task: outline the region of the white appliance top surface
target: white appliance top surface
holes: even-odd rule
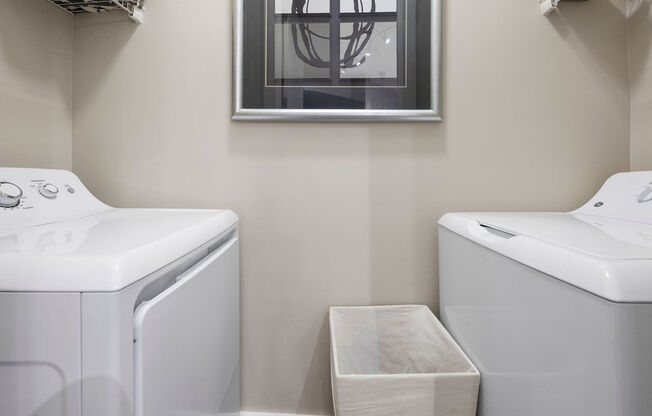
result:
[[[0,168],[0,182],[10,182],[21,187],[24,195],[17,207],[0,209],[0,291],[79,292],[117,291],[141,279],[187,254],[220,235],[236,227],[238,219],[233,212],[225,210],[175,210],[117,209],[106,206],[93,197],[72,173],[63,171]],[[45,197],[38,191],[45,182],[55,184],[61,191],[55,198]],[[64,191],[68,185],[74,187],[74,192]]]
[[[505,232],[537,239],[552,244],[589,255],[615,261],[624,260],[645,260],[652,259],[652,225],[637,223],[586,215],[570,213],[470,213],[461,215],[474,219],[482,224]]]
[[[600,191],[585,206],[571,213],[469,213],[447,214],[440,221],[440,225],[484,246],[507,256],[519,262],[602,297],[617,302],[652,302],[652,172],[636,172],[615,175],[607,181]]]

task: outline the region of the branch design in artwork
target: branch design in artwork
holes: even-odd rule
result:
[[[365,22],[365,17],[361,16],[359,21],[353,22],[352,34],[339,37],[339,41],[347,41],[347,45],[339,61],[339,68],[343,69],[356,67],[365,63],[366,55],[357,61],[356,59],[361,55],[373,34],[375,22]],[[297,57],[306,64],[319,68],[329,68],[331,64],[330,60],[326,60],[321,57],[315,46],[315,39],[323,39],[331,41],[331,37],[318,34],[310,28],[310,23],[295,23],[291,28],[294,47]],[[298,16],[305,16],[309,14],[311,0],[293,0],[291,14]],[[376,13],[376,0],[371,0],[371,5],[369,10],[365,12],[363,0],[352,0],[355,14]]]

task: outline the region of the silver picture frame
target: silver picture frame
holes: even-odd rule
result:
[[[244,9],[244,5],[247,0],[234,0],[233,15],[233,106],[232,121],[270,121],[341,122],[442,122],[441,104],[442,32],[441,15],[442,9],[441,0],[430,0],[431,41],[430,108],[426,109],[400,109],[396,110],[376,109],[275,109],[247,108],[243,106],[243,81]]]

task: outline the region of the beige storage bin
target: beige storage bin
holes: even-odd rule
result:
[[[332,389],[336,416],[474,416],[476,412],[480,375],[478,371],[438,320],[426,306],[383,306],[379,307],[334,307],[330,309],[331,357]]]

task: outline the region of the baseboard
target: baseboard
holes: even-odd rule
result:
[[[308,415],[296,414],[280,413],[258,412],[248,412],[244,411],[240,413],[240,416],[323,416],[321,415]]]

